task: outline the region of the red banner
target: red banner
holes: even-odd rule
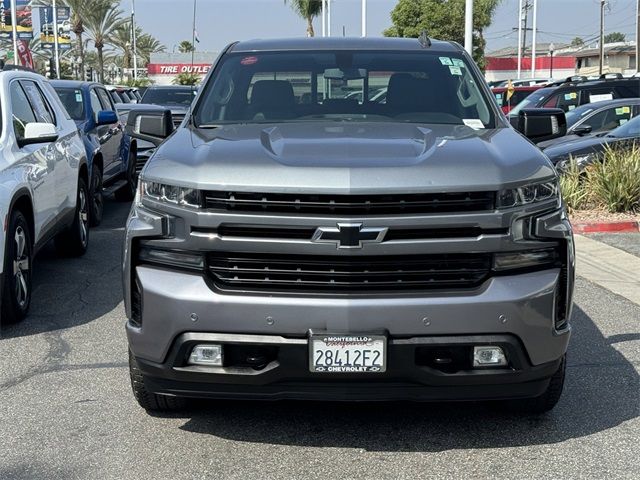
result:
[[[177,75],[183,73],[191,73],[199,75],[203,75],[207,74],[211,66],[210,64],[157,64],[151,63],[147,65],[147,70],[149,75]]]
[[[27,68],[34,69],[33,59],[29,45],[29,40],[18,40],[18,54],[20,59],[20,63]]]

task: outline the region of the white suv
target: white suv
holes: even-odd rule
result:
[[[63,253],[69,255],[83,255],[88,245],[88,217],[87,162],[85,150],[77,128],[46,79],[34,73],[16,69],[0,71],[1,130],[0,137],[0,214],[4,227],[0,233],[0,254],[2,259],[0,279],[1,320],[4,324],[19,321],[27,314],[31,298],[32,263],[36,251],[52,238],[56,237],[56,246]]]

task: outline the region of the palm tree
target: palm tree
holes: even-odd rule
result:
[[[322,13],[322,0],[289,0],[293,10],[301,17],[307,21],[307,37],[314,37],[313,19]],[[288,0],[284,0],[288,4]]]
[[[71,16],[70,20],[71,24],[71,31],[76,35],[78,56],[80,59],[80,71],[84,73],[85,57],[85,53],[83,39],[83,34],[85,31],[85,21],[89,11],[91,11],[96,0],[62,0],[62,3],[71,9]]]
[[[166,47],[162,44],[154,37],[152,35],[145,33],[141,33],[137,38],[137,51],[138,55],[142,58],[142,66],[146,66],[150,61],[152,53],[158,53],[166,51]]]
[[[178,49],[180,53],[189,53],[195,51],[194,45],[189,41],[185,40],[184,40],[179,43],[178,48]]]
[[[118,7],[113,0],[91,0],[91,11],[88,12],[84,22],[86,29],[93,41],[97,51],[98,63],[98,77],[100,82],[104,82],[104,64],[103,51],[105,44],[113,33],[122,25],[129,20],[122,17],[123,12]]]
[[[128,19],[110,34],[108,40],[110,44],[122,53],[122,67],[127,69],[131,68],[131,64],[133,52],[132,51],[132,34],[131,23]],[[138,39],[142,33],[142,29],[138,27],[136,29],[136,39]]]

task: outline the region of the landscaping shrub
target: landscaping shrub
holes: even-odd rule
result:
[[[586,170],[585,195],[591,199],[599,206],[603,207],[610,212],[626,212],[636,210],[640,205],[640,145],[635,145],[631,149],[615,148],[607,148],[604,153],[603,161],[594,163]],[[575,195],[573,188],[580,189],[572,184],[578,180],[572,178],[565,181],[568,196]],[[578,195],[578,204],[580,201],[580,195]]]
[[[570,167],[560,176],[560,187],[564,201],[569,211],[580,210],[586,206],[589,198],[589,193],[585,184],[585,178],[581,173],[575,160],[571,158]]]

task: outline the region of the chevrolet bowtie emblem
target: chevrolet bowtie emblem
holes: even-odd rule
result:
[[[334,243],[338,249],[355,249],[362,248],[364,243],[381,243],[386,235],[388,228],[363,228],[362,223],[338,223],[336,227],[318,227],[311,238],[311,242],[322,243]]]

